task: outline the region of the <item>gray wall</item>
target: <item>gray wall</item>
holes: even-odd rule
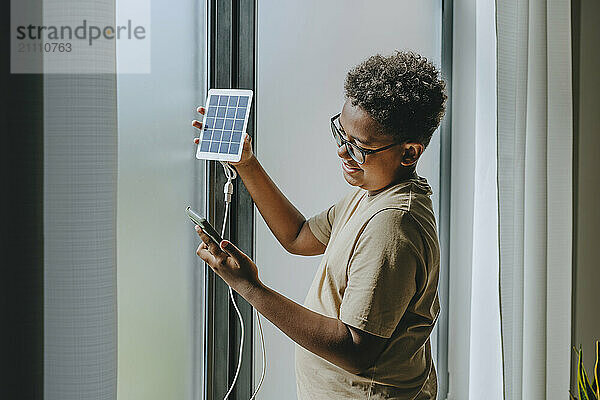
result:
[[[343,83],[347,70],[367,57],[378,52],[388,54],[397,49],[413,49],[428,57],[439,67],[441,59],[441,2],[434,0],[417,2],[388,0],[376,2],[362,1],[293,1],[259,0],[258,6],[257,139],[255,145],[258,158],[279,187],[307,218],[328,207],[352,188],[343,179],[329,124],[330,117],[341,110],[343,102]],[[255,228],[256,260],[261,278],[265,284],[302,304],[321,257],[298,257],[287,254],[272,235],[258,213]],[[295,399],[294,344],[269,322],[264,321],[264,330],[267,352],[267,375],[259,399]],[[438,212],[439,138],[437,132],[419,163],[418,173],[427,178],[434,191],[433,201]],[[255,382],[260,376],[262,364],[259,339],[255,331]]]
[[[201,325],[203,269],[195,254],[198,238],[184,211],[187,204],[203,211],[202,163],[195,159],[192,139],[196,135],[190,121],[197,116],[195,109],[204,102],[204,3],[190,0],[174,2],[151,1],[151,74],[119,74],[118,79],[119,123],[117,237],[118,329],[118,399],[126,400],[190,399],[201,391],[202,340]]]
[[[600,76],[597,71],[600,66],[600,54],[598,50],[598,40],[600,36],[600,26],[597,19],[600,14],[600,3],[596,0],[574,0],[573,4],[574,52],[574,82],[579,81],[578,89],[574,84],[574,100],[576,124],[574,132],[575,140],[575,201],[574,232],[575,236],[574,293],[573,326],[574,330],[573,345],[577,347],[582,344],[584,355],[584,361],[589,373],[593,367],[593,362],[595,357],[593,344],[595,340],[600,340],[600,264],[600,247],[597,242],[600,235],[600,178],[597,173],[600,169],[600,112],[600,102],[598,97],[600,90]],[[576,364],[572,365],[572,377],[576,369]]]

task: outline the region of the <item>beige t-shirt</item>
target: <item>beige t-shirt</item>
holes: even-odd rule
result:
[[[430,198],[432,191],[425,178],[417,176],[371,196],[364,189],[356,189],[332,207],[309,219],[308,224],[315,237],[327,246],[319,267],[304,303],[309,309],[329,317],[338,318],[346,324],[389,340],[373,366],[360,375],[355,375],[296,345],[296,377],[299,400],[374,399],[435,399],[437,394],[437,378],[432,359],[429,336],[439,315],[439,301],[437,293],[439,270],[439,246],[435,219]]]

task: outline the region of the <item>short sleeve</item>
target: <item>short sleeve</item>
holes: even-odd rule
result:
[[[327,209],[319,213],[308,219],[308,226],[315,237],[323,244],[327,246],[335,223],[335,218],[337,214],[343,215],[348,202],[361,193],[362,189],[357,189],[350,192],[345,196],[341,198],[338,202]]]
[[[308,220],[308,224],[310,229],[313,234],[322,244],[327,245],[330,237],[333,225],[335,214],[335,209],[336,205],[332,205],[332,206],[318,214],[312,217]]]
[[[424,261],[419,250],[420,234],[413,220],[405,211],[397,209],[384,209],[376,214],[367,222],[359,236],[348,266],[348,283],[344,293],[340,310],[340,318],[342,322],[359,329],[384,338],[390,338],[417,290],[416,276],[418,265]]]

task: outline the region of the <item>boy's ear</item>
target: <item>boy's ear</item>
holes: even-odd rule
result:
[[[401,163],[404,166],[408,166],[412,165],[417,162],[424,150],[424,146],[419,143],[404,143],[403,146],[403,151]]]

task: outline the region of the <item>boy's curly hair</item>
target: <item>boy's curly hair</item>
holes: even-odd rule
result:
[[[446,86],[435,66],[424,57],[410,51],[396,51],[396,54],[385,57],[379,54],[373,55],[348,72],[344,86],[346,97],[350,99],[353,105],[358,105],[383,127],[382,133],[393,136],[400,141],[410,140],[420,143],[427,147],[432,135],[439,125],[444,115],[447,96],[445,92]]]

